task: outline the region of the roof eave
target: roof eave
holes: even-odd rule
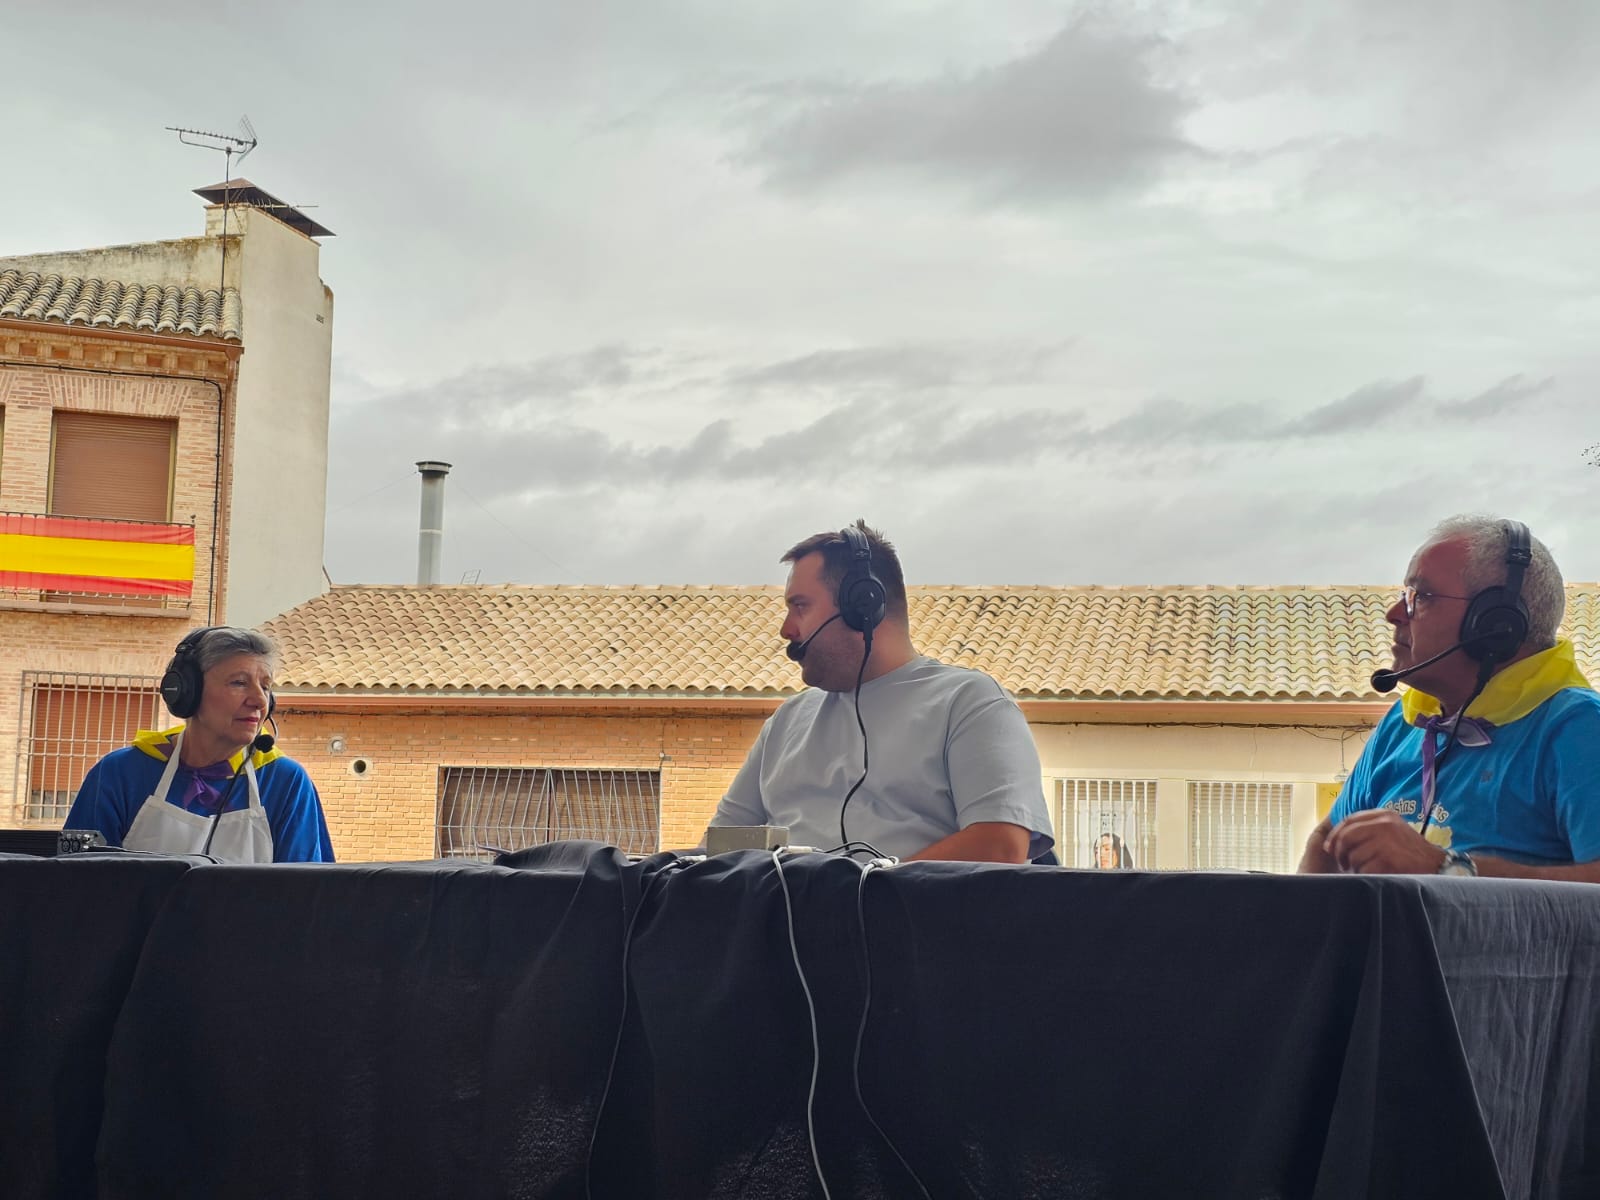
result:
[[[1305,725],[1366,728],[1374,724],[1393,706],[1393,700],[1314,698],[1030,698],[1019,698],[1019,706],[1032,724]]]
[[[770,714],[792,693],[618,692],[495,692],[279,689],[274,695],[284,711],[309,712],[554,712],[602,709],[625,711],[694,710],[727,714]],[[1301,725],[1369,727],[1382,717],[1393,702],[1367,699],[1192,699],[1046,698],[1032,697],[1019,700],[1019,706],[1032,724],[1154,724]]]
[[[243,351],[242,340],[238,334],[216,335],[212,334],[158,333],[112,326],[51,320],[37,320],[6,316],[0,318],[0,328],[9,328],[28,333],[66,335],[109,341],[128,342],[177,349],[218,351],[237,358]]]
[[[768,714],[776,709],[790,693],[619,692],[503,692],[283,689],[274,691],[279,709],[303,712],[525,712],[531,710],[554,712],[599,708],[619,710],[700,709],[722,713]]]

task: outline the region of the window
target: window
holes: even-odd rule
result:
[[[49,505],[50,515],[115,518],[164,523],[170,519],[176,421],[58,410],[54,416]]]
[[[1057,779],[1055,799],[1055,822],[1060,842],[1056,852],[1063,866],[1098,867],[1100,847],[1105,844],[1108,852],[1120,856],[1120,866],[1153,869],[1156,843],[1155,818],[1156,782],[1150,780]]]
[[[595,769],[441,767],[440,774],[436,847],[437,857],[491,857],[496,850],[514,850],[559,840],[590,839],[612,844],[629,853],[652,854],[659,847],[659,772]]]
[[[1228,868],[1287,872],[1294,869],[1289,833],[1292,784],[1282,783],[1189,781],[1190,865],[1197,868]]]
[[[57,410],[53,422],[48,511],[49,516],[167,525],[171,514],[177,425],[174,420],[131,417]],[[147,551],[147,558],[121,572],[114,566],[103,571],[64,571],[62,581],[72,586],[45,590],[40,598],[50,602],[114,603],[133,608],[188,607],[192,582],[192,531],[188,530],[188,546]],[[132,523],[110,539],[128,546],[172,542],[177,532],[172,525],[152,533]],[[65,536],[101,536],[69,532]]]
[[[148,677],[23,672],[24,722],[18,762],[26,764],[27,780],[24,795],[24,822],[63,822],[87,770],[103,755],[128,744],[139,729],[160,728],[165,714],[159,699],[157,678]]]

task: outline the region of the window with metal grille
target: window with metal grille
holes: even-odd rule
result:
[[[628,853],[649,854],[659,849],[660,772],[598,769],[440,767],[436,851],[438,857],[491,857],[497,850],[515,850],[549,842],[573,839],[592,839],[615,845]]]
[[[1295,865],[1291,851],[1290,822],[1292,787],[1291,783],[1190,781],[1188,786],[1190,834],[1190,866],[1197,868],[1226,868],[1289,872]]]
[[[1150,780],[1064,779],[1055,780],[1055,822],[1061,841],[1056,851],[1063,866],[1084,867],[1113,867],[1153,869],[1156,844],[1155,817],[1156,781]]]
[[[26,770],[26,786],[21,791],[24,822],[63,822],[87,770],[105,754],[127,745],[139,729],[161,728],[165,717],[155,677],[25,672],[22,677],[23,735],[19,742],[18,767]]]

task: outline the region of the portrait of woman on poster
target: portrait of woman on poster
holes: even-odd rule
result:
[[[1134,865],[1130,853],[1119,835],[1108,832],[1100,835],[1094,847],[1094,868],[1099,869],[1132,869]]]

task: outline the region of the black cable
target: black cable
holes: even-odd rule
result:
[[[862,1047],[870,1013],[872,982],[870,952],[864,910],[864,892],[867,878],[880,864],[868,863],[863,866],[858,888],[857,903],[858,924],[861,940],[865,993],[862,1012],[855,1041],[852,1063],[852,1079],[855,1096],[859,1106],[876,1132],[915,1184],[925,1200],[931,1200],[931,1195],[921,1179],[877,1120],[865,1100],[861,1087],[860,1063]]]
[[[278,726],[270,710],[258,730],[270,722],[274,731],[273,735],[267,735],[263,732],[259,732],[256,738],[241,750],[241,763],[230,778],[228,786],[217,809],[201,853],[208,856],[213,839],[221,818],[225,814],[232,791],[238,780],[240,774],[245,768],[254,753],[267,753],[275,745]]]
[[[1438,806],[1438,796],[1440,776],[1446,755],[1457,742],[1457,734],[1463,721],[1467,719],[1467,710],[1483,691],[1493,671],[1493,662],[1486,662],[1481,666],[1475,687],[1461,707],[1450,727],[1445,744],[1435,757],[1433,776],[1434,783],[1432,803],[1428,804],[1418,831],[1424,838],[1434,812]],[[1426,730],[1426,736],[1431,739],[1434,731]]]
[[[871,843],[860,839],[856,839],[828,849],[825,853],[830,854],[844,854],[847,858],[860,853],[868,853],[874,858],[887,858],[891,857]]]
[[[842,845],[847,846],[852,844],[845,827],[845,814],[851,799],[862,785],[867,777],[870,767],[868,740],[860,709],[860,696],[864,673],[871,651],[873,636],[872,628],[868,628],[864,633],[864,650],[854,690],[854,706],[856,719],[861,733],[863,746],[863,770],[862,774],[848,792],[841,806],[840,819],[840,838]]]
[[[253,747],[245,746],[240,764],[231,777],[214,817],[200,854],[208,856],[215,833],[225,812],[233,790],[251,754]]]

